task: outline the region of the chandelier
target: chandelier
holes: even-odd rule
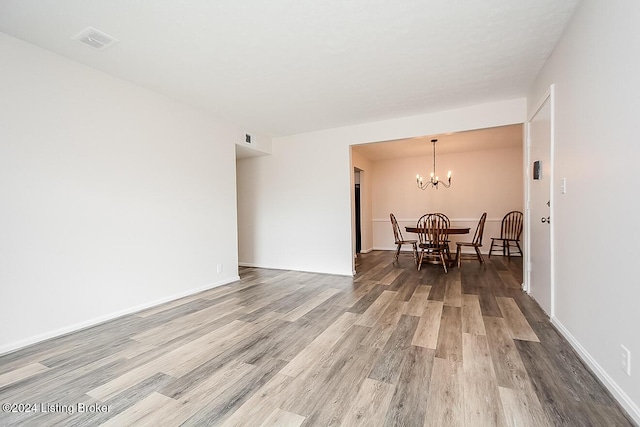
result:
[[[439,184],[440,184],[446,188],[449,188],[451,184],[451,171],[448,171],[447,180],[446,182],[440,181],[438,176],[435,175],[436,169],[436,157],[435,148],[437,139],[432,139],[431,141],[433,145],[433,171],[430,176],[430,180],[426,182],[423,182],[423,177],[418,174],[416,177],[417,186],[422,190],[424,190],[429,187],[432,186],[437,189]]]

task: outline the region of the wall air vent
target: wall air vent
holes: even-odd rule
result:
[[[87,45],[99,50],[102,50],[107,48],[118,42],[118,40],[92,27],[88,27],[79,33],[75,35],[72,39],[77,40]]]

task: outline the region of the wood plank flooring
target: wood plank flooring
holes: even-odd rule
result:
[[[521,261],[493,257],[482,266],[472,260],[446,274],[434,264],[416,272],[412,258],[403,254],[395,265],[392,252],[379,251],[359,256],[355,278],[290,271],[240,268],[240,281],[0,356],[0,404],[10,404],[0,412],[0,426],[117,426],[134,425],[167,426],[358,426],[629,426],[634,425],[551,325],[534,301],[520,291]]]

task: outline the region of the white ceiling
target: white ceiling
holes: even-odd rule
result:
[[[562,33],[579,0],[321,0],[9,0],[0,0],[0,31],[163,94],[206,109],[253,132],[278,136],[443,110],[477,103],[523,97]],[[99,52],[71,38],[90,25],[118,39],[120,43]]]
[[[466,152],[507,148],[522,147],[523,137],[523,124],[512,125],[455,133],[436,135],[432,135],[414,138],[364,144],[352,146],[352,149],[372,161],[376,161],[400,158],[427,156],[432,156],[433,150],[432,139],[437,139],[436,146],[436,153],[440,154]]]

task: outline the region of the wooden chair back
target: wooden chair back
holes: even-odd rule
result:
[[[450,221],[448,217],[445,214],[441,213],[433,213],[430,215],[434,215],[440,217],[446,224],[447,228],[451,227],[450,226]]]
[[[476,246],[480,247],[482,246],[482,242],[487,213],[485,211],[480,218],[473,239],[472,243]]]
[[[425,214],[418,220],[416,225],[419,242],[420,244],[424,244],[429,243],[429,240],[427,232],[427,219],[429,216],[429,214]]]
[[[390,213],[390,218],[393,229],[395,242],[397,244],[403,241],[403,237],[400,228],[396,219],[393,213]]]
[[[419,240],[421,244],[428,244],[435,247],[445,245],[448,240],[448,235],[449,221],[445,214],[434,213],[432,214],[425,214],[419,219],[417,224]]]
[[[519,240],[523,229],[523,213],[519,211],[511,211],[505,215],[502,221],[501,232],[501,239]]]
[[[437,247],[441,247],[448,244],[448,230],[449,226],[448,219],[440,215],[434,214],[429,220],[428,234],[432,245]]]

